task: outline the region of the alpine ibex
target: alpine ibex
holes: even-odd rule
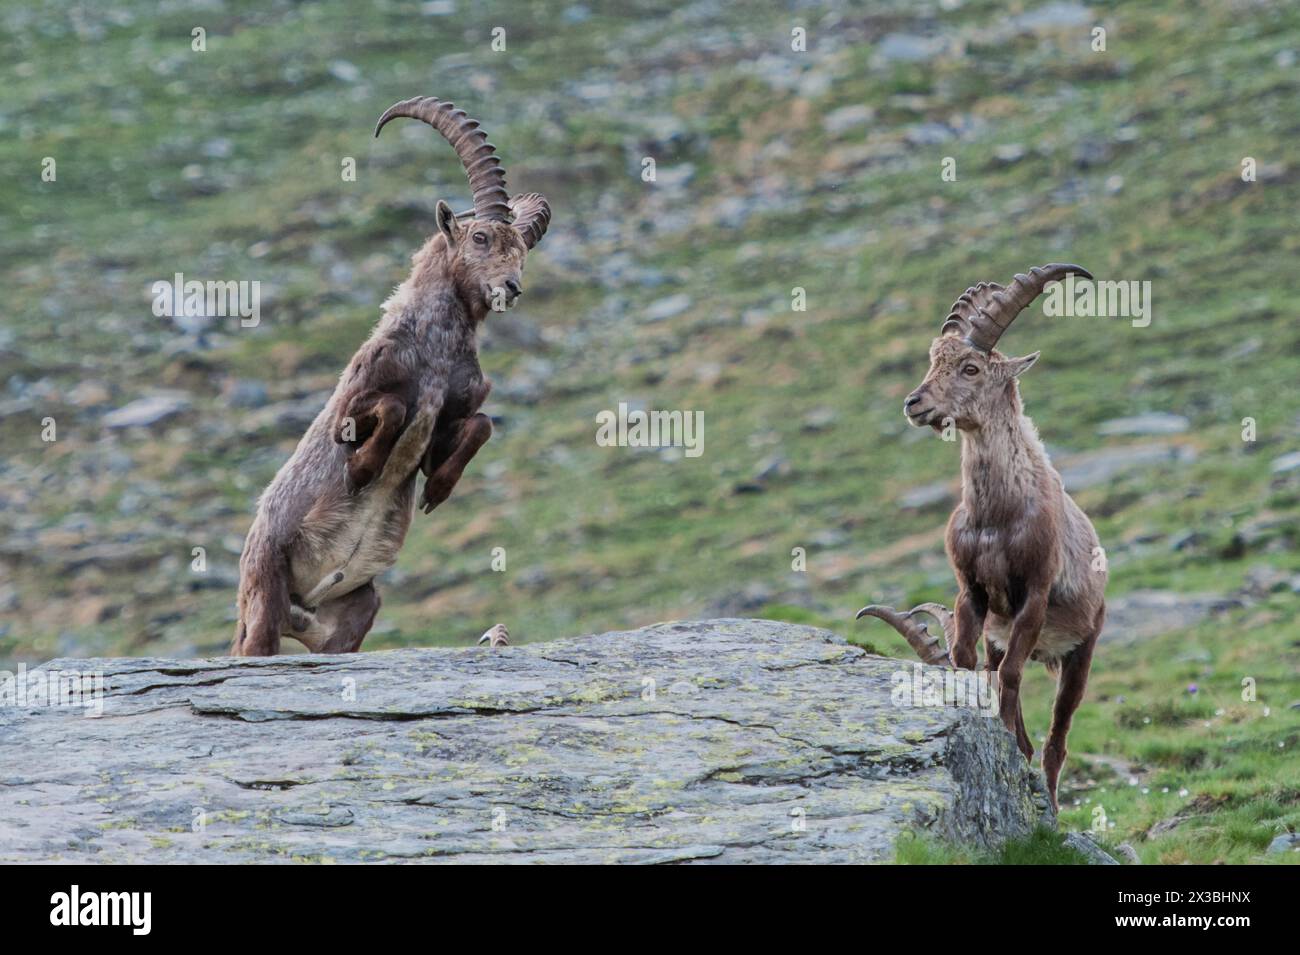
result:
[[[893,625],[926,663],[945,663],[972,670],[977,664],[976,640],[983,634],[986,670],[998,672],[999,714],[1028,760],[1034,754],[1020,711],[1019,692],[1025,661],[1042,661],[1058,684],[1043,766],[1053,806],[1057,806],[1057,783],[1066,754],[1066,736],[1084,693],[1094,648],[1104,623],[1105,566],[1096,532],[1085,514],[1065,492],[1030,419],[1023,414],[1017,379],[1037,361],[1039,353],[1008,359],[993,348],[1016,316],[1050,284],[1073,272],[1090,280],[1092,276],[1077,265],[1051,264],[1017,276],[1008,288],[985,282],[967,290],[953,306],[930,350],[930,372],[904,402],[905,416],[914,427],[930,426],[940,432],[950,425],[961,431],[962,494],[946,528],[946,550],[959,587],[954,612],[929,602],[902,614],[890,607],[867,606],[857,616],[874,615]],[[933,615],[943,627],[946,647],[915,616],[922,613]]]
[[[382,319],[346,367],[332,396],[262,496],[240,560],[239,619],[231,653],[242,656],[275,654],[283,636],[295,638],[315,652],[356,652],[370,628],[381,603],[373,579],[394,564],[413,517],[417,470],[426,476],[421,503],[427,514],[448,498],[470,460],[491,436],[491,420],[479,411],[491,388],[478,363],[477,330],[489,310],[509,307],[520,294],[526,253],[544,236],[550,221],[549,203],[537,193],[508,197],[504,169],[478,123],[450,104],[431,97],[417,97],[391,106],[380,118],[375,135],[393,118],[406,117],[428,123],[452,144],[469,177],[474,209],[456,214],[440,199],[435,214],[438,231],[414,254],[412,272],[383,305]],[[507,642],[504,628],[498,625],[482,637],[495,646]]]

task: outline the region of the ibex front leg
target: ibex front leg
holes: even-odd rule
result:
[[[986,631],[984,643],[985,651],[985,670],[990,680],[996,680],[996,675],[1006,655],[1006,651],[995,643]],[[1022,736],[1027,738],[1027,732],[1024,725],[1022,709],[1018,707],[1016,715],[1017,722],[1014,731],[1018,741]]]
[[[954,607],[955,619],[955,634],[950,651],[952,665],[957,668],[974,670],[977,664],[977,645],[983,632],[987,611],[987,602],[982,592],[963,586],[958,596]]]
[[[463,474],[465,468],[479,450],[489,439],[492,433],[491,420],[486,414],[478,413],[464,420],[460,427],[456,441],[450,453],[444,455],[445,451],[436,440],[430,444],[422,468],[427,477],[421,505],[424,512],[429,513],[448,498]]]
[[[369,485],[382,471],[396,442],[406,418],[407,410],[405,403],[394,394],[365,390],[341,405],[334,427],[333,435],[336,442],[357,446],[347,460],[348,490],[354,493]]]
[[[1046,615],[1048,599],[1046,592],[1036,592],[1029,595],[1013,619],[1005,655],[998,668],[999,715],[1005,726],[1016,735],[1019,748],[1027,760],[1032,759],[1034,750],[1025,730],[1020,710],[1019,693],[1024,666],[1037,644]]]

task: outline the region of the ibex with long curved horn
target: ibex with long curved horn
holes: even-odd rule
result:
[[[551,208],[538,193],[508,197],[504,169],[478,123],[452,105],[430,96],[397,102],[380,117],[375,136],[392,119],[406,116],[429,124],[451,143],[469,176],[474,210],[457,215],[440,199],[435,214],[438,231],[414,254],[412,272],[384,304],[382,320],[346,367],[331,398],[263,494],[241,558],[239,621],[231,652],[236,655],[276,654],[282,636],[294,637],[316,652],[349,652],[359,649],[381,603],[372,580],[394,563],[413,516],[417,471],[426,475],[421,504],[427,514],[448,498],[468,463],[491,435],[491,420],[479,411],[491,388],[478,363],[477,330],[489,311],[509,307],[521,293],[525,256],[547,231]],[[482,638],[495,646],[506,642],[504,627],[497,626]]]
[[[1104,622],[1105,562],[1095,530],[1085,514],[1065,492],[1029,418],[1022,411],[1017,379],[1039,358],[1039,353],[1008,359],[993,347],[1015,318],[1050,283],[1073,273],[1092,279],[1080,266],[1053,264],[1017,276],[1008,288],[988,282],[967,289],[953,306],[930,350],[930,369],[922,383],[904,401],[908,422],[940,431],[954,425],[962,437],[962,496],[947,525],[946,550],[959,585],[954,614],[937,604],[924,604],[903,614],[889,607],[867,606],[857,616],[876,615],[896,628],[924,661],[974,669],[977,663],[976,641],[983,635],[986,668],[998,674],[999,714],[1028,760],[1033,753],[1020,710],[1019,691],[1025,661],[1039,659],[1058,680],[1050,734],[1043,755],[1043,767],[1054,808],[1070,723],[1084,693],[1093,651]],[[944,645],[914,617],[924,611],[937,617],[944,631]]]

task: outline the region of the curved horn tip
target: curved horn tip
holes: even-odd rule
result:
[[[1044,271],[1059,272],[1063,275],[1069,273],[1073,273],[1081,276],[1088,280],[1094,280],[1093,275],[1086,269],[1079,265],[1067,263],[1052,263],[1041,267]]]
[[[513,224],[530,251],[540,242],[548,230],[551,218],[551,207],[545,197],[538,193],[526,193],[510,197],[508,204]]]
[[[376,126],[376,137],[388,121],[399,116],[417,119],[432,127],[450,144],[457,155],[469,179],[477,218],[508,221],[507,193],[504,170],[481,125],[452,103],[432,96],[418,96],[395,104],[385,111]]]
[[[383,127],[390,121],[400,115],[404,115],[427,99],[432,99],[432,97],[418,96],[396,102],[385,110],[377,122],[373,137],[378,138]]]
[[[933,617],[942,624],[953,619],[953,612],[944,605],[934,602],[926,602],[913,607],[908,614],[927,614]]]
[[[868,605],[860,610],[856,615],[854,619],[860,619],[866,615],[875,616],[881,619],[886,619],[886,614],[896,616],[901,619],[909,618],[914,612],[913,610],[902,612],[898,611],[891,607],[883,605]]]

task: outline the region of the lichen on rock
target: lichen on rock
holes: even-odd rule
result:
[[[0,709],[0,861],[194,862],[336,861],[765,862],[871,862],[891,860],[896,836],[908,829],[987,849],[1051,820],[1042,784],[997,718],[961,706],[901,706],[892,689],[914,664],[870,655],[826,631],[773,621],[728,619],[663,624],[636,630],[500,649],[412,649],[341,656],[288,656],[256,660],[60,660],[47,668],[103,673],[106,693],[100,718],[66,707]]]

